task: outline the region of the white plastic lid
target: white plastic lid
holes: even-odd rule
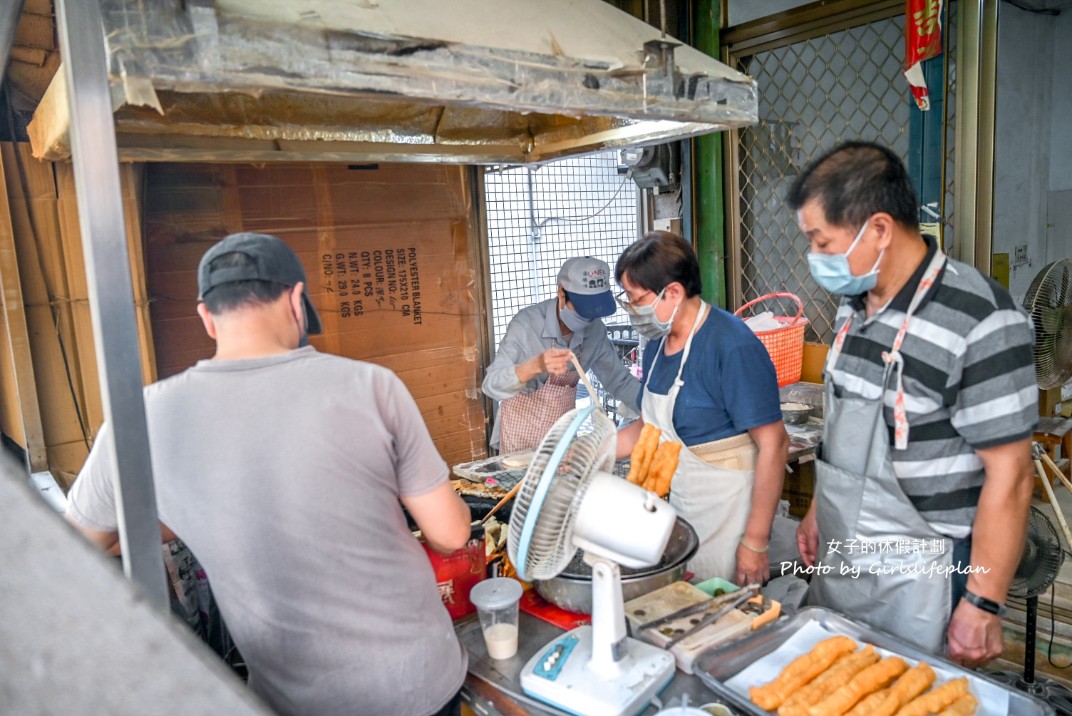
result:
[[[484,580],[478,583],[471,589],[469,598],[473,605],[480,609],[493,611],[509,607],[520,600],[523,590],[519,582],[511,578],[496,577]]]

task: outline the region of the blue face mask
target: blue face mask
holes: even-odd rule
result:
[[[575,333],[583,331],[592,321],[583,317],[571,308],[564,306],[559,311],[559,317],[569,330]]]
[[[853,274],[849,265],[848,257],[860,241],[869,222],[865,222],[845,254],[826,254],[810,252],[807,256],[810,272],[817,283],[823,288],[832,293],[842,295],[858,295],[866,293],[876,287],[878,275],[878,266],[884,254],[884,248],[869,273],[858,276]]]

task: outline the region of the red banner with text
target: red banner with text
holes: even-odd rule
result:
[[[906,0],[905,27],[905,75],[909,83],[912,94],[919,109],[925,111],[930,108],[929,95],[922,67],[922,61],[941,55],[942,48],[941,44],[942,30],[941,23],[943,0]]]

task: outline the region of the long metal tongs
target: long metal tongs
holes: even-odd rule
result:
[[[692,627],[670,639],[663,647],[668,650],[681,641],[691,636],[730,613],[739,606],[757,595],[759,591],[759,585],[750,585],[740,590],[741,594],[731,602],[717,611],[706,615]]]
[[[680,609],[664,616],[639,625],[634,629],[638,632],[657,628],[686,616],[707,611],[712,608],[731,602],[739,596],[739,591],[733,591],[703,600]]]

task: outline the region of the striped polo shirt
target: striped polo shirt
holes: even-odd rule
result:
[[[891,347],[924,272],[937,247],[934,239],[926,236],[928,254],[904,288],[882,309],[866,319],[864,296],[847,297],[840,303],[835,322],[835,334],[852,314],[854,318],[837,362],[826,374],[838,397],[876,399],[883,396],[894,471],[906,495],[935,531],[955,539],[969,536],[984,477],[983,465],[975,450],[1004,444],[1031,436],[1038,422],[1038,393],[1033,362],[1033,331],[1030,318],[1003,287],[966,264],[948,258],[939,278],[914,313],[901,349],[906,410],[910,429],[906,450],[896,450],[893,439],[893,404],[897,388],[892,378],[883,395],[884,352]]]

